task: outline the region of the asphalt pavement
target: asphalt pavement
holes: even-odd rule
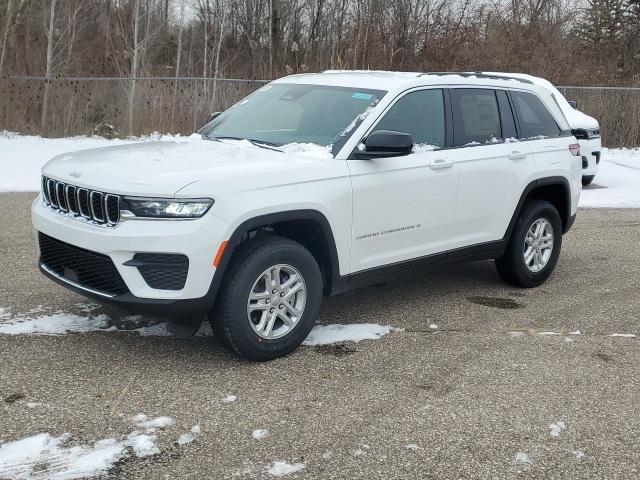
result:
[[[640,210],[581,210],[565,242],[554,276],[540,288],[523,290],[505,285],[489,261],[435,268],[389,283],[325,299],[318,321],[325,324],[379,323],[400,328],[380,339],[327,347],[302,347],[288,357],[261,364],[242,361],[221,348],[210,336],[181,339],[117,331],[69,334],[57,336],[0,335],[0,444],[45,431],[56,436],[69,431],[73,443],[86,444],[131,432],[133,415],[170,416],[176,424],[156,434],[160,454],[142,458],[131,456],[115,465],[104,478],[131,479],[182,479],[273,478],[267,469],[276,461],[304,464],[304,468],[283,478],[310,479],[509,479],[513,478],[630,479],[640,478],[640,339],[610,334],[640,334]],[[80,305],[88,301],[44,278],[37,270],[28,206],[36,194],[1,194],[0,199],[0,307],[13,316],[26,315],[39,305],[43,314],[59,311],[84,315]],[[127,313],[103,306],[90,314],[107,314],[112,325],[123,328]],[[202,432],[188,445],[177,445],[177,438],[198,423]],[[266,429],[269,435],[259,440],[251,435],[255,429]],[[235,395],[235,402],[223,403],[224,396]]]

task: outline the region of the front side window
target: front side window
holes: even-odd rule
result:
[[[441,89],[428,89],[408,93],[398,100],[385,114],[376,126],[373,131],[384,130],[389,130],[407,133],[412,135],[414,145],[419,146],[444,147],[445,141],[445,119],[443,93]]]
[[[539,98],[531,93],[512,91],[511,94],[516,112],[519,118],[522,138],[547,137],[556,137],[560,135],[560,130],[554,118]]]
[[[265,85],[214,119],[200,130],[205,138],[216,139],[245,139],[277,146],[292,143],[310,143],[322,146],[343,145],[366,115],[380,100],[387,92],[378,90],[307,84],[275,84]]]
[[[454,146],[468,146],[502,141],[502,136],[499,110],[495,92],[488,89],[472,89],[463,88],[450,90],[454,127]]]

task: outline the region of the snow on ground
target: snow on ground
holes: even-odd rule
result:
[[[120,439],[112,438],[101,439],[91,444],[72,443],[72,436],[69,432],[56,437],[48,433],[41,433],[18,440],[0,444],[0,478],[9,479],[52,478],[66,480],[95,477],[106,473],[115,463],[132,454],[138,457],[144,457],[161,453],[156,444],[157,436],[152,433],[173,424],[173,420],[167,417],[159,417],[155,419],[148,419],[145,415],[141,414],[133,418],[136,426],[145,428],[143,432],[136,430]]]
[[[122,323],[136,328],[118,328],[107,314],[93,314],[98,304],[77,304],[81,311],[87,312],[84,316],[70,313],[58,312],[51,314],[41,314],[43,308],[37,307],[24,314],[13,317],[8,309],[0,307],[0,334],[11,335],[61,335],[70,333],[105,332],[135,332],[142,336],[171,336],[166,327],[166,323],[147,325],[143,316],[139,315],[130,315],[123,318]],[[315,346],[347,341],[358,342],[369,339],[378,339],[394,330],[400,330],[393,327],[375,324],[362,324],[342,325],[315,325],[303,345]],[[230,395],[223,399],[224,404],[235,400],[234,396]],[[208,336],[205,328],[200,329],[198,336]]]
[[[289,463],[285,461],[274,461],[267,469],[268,473],[273,476],[280,476],[287,475],[301,471],[305,468],[305,463]]]
[[[302,345],[312,346],[323,345],[347,341],[358,342],[364,340],[370,340],[379,339],[383,336],[391,332],[394,328],[390,326],[375,324],[354,324],[348,325],[335,324],[331,325],[316,325],[312,330],[307,338]]]
[[[101,137],[93,137],[79,136],[75,137],[50,139],[37,136],[25,136],[4,131],[0,133],[0,150],[2,157],[0,164],[3,174],[0,178],[0,192],[13,191],[39,191],[40,170],[45,163],[58,154],[87,149],[120,145],[146,141],[164,140],[169,141],[188,141],[190,137],[175,135],[165,135],[157,134],[124,140],[120,139],[108,140]],[[7,168],[10,163],[11,168]]]
[[[181,434],[177,441],[178,444],[182,446],[190,443],[194,441],[197,435],[201,434],[201,428],[199,424],[193,426],[189,432]]]
[[[565,424],[563,421],[559,421],[549,425],[550,433],[551,437],[559,437],[561,433],[565,428]]]
[[[40,169],[48,160],[59,154],[85,149],[119,145],[148,141],[188,141],[201,140],[199,135],[184,136],[155,134],[138,138],[109,140],[99,137],[75,137],[56,139],[48,139],[36,136],[24,136],[4,131],[0,133],[0,149],[2,156],[0,167],[5,167],[10,162],[12,168],[2,168],[3,174],[0,178],[0,192],[15,191],[39,191]],[[604,148],[600,168],[592,185],[584,188],[579,205],[583,207],[628,208],[640,208],[640,149],[608,149]],[[331,154],[329,148],[310,144],[289,144],[277,148],[286,152],[305,155],[314,158],[330,158]],[[258,148],[246,142],[249,148]]]
[[[252,432],[252,436],[254,439],[259,440],[266,438],[268,435],[268,430],[266,429],[257,429]]]
[[[527,453],[523,452],[518,452],[516,455],[516,462],[521,463],[530,463],[529,455]]]
[[[133,331],[142,336],[166,336],[170,335],[164,323],[153,325],[140,326],[131,330],[119,329],[112,323],[112,319],[106,314],[93,315],[88,309],[86,316],[62,312],[56,312],[52,314],[38,314],[41,310],[33,309],[26,314],[14,317],[10,315],[8,309],[3,309],[0,318],[0,334],[11,335],[33,334],[40,335],[61,335],[69,333],[83,333],[99,331]],[[137,315],[131,315],[123,318],[123,322],[138,325],[142,323],[144,317]]]
[[[602,150],[602,157],[599,170],[592,184],[583,189],[579,205],[583,207],[604,208],[640,208],[640,149],[606,149]]]
[[[222,403],[227,404],[237,401],[237,396],[228,394],[230,395],[223,396]]]

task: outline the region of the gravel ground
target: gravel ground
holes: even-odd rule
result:
[[[271,478],[266,468],[275,460],[304,463],[306,468],[284,478],[449,479],[507,478],[632,479],[640,477],[640,416],[637,406],[640,393],[639,338],[609,337],[614,333],[640,334],[640,240],[640,210],[581,210],[573,230],[564,239],[563,251],[554,276],[539,289],[519,290],[501,283],[490,261],[442,267],[395,282],[325,299],[319,319],[323,323],[380,323],[402,328],[378,340],[330,347],[302,347],[291,356],[264,364],[244,362],[223,350],[208,336],[184,340],[168,337],[145,337],[125,332],[99,332],[56,336],[0,335],[0,444],[40,432],[72,433],[74,441],[90,443],[103,438],[121,436],[132,431],[131,417],[139,413],[176,419],[173,426],[158,433],[159,455],[143,458],[130,457],[116,465],[105,477],[123,479],[187,478],[192,479]],[[77,314],[84,299],[43,278],[36,269],[28,209],[34,194],[0,194],[0,305],[17,316],[41,304],[45,312],[63,311]],[[199,423],[203,431],[189,445],[177,445],[177,437]],[[92,313],[106,313],[116,325],[126,314],[105,306]],[[551,435],[550,424],[561,421],[565,426],[557,437]],[[254,429],[268,429],[266,439],[253,439]],[[221,401],[228,394],[237,395],[237,401],[226,404]],[[43,402],[44,406],[28,407],[28,402]],[[517,454],[526,454],[528,461],[517,461]],[[557,332],[563,335],[542,335],[538,332]],[[583,335],[567,335],[578,329]]]

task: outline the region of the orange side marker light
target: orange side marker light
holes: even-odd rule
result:
[[[226,240],[221,243],[219,248],[213,261],[213,266],[217,268],[218,267],[228,242],[227,240]]]

